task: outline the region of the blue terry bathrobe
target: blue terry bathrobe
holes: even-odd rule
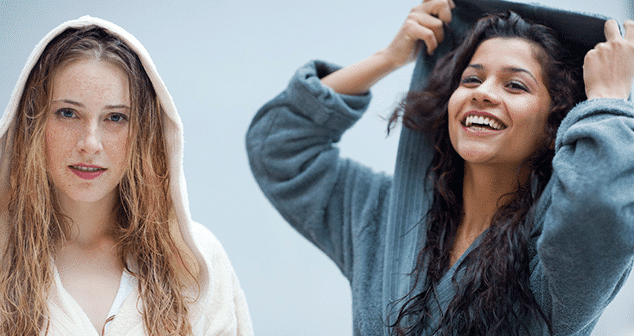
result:
[[[344,132],[360,118],[370,102],[371,94],[356,96],[341,95],[321,84],[320,79],[338,68],[325,62],[312,61],[298,70],[285,90],[257,112],[247,133],[247,149],[253,174],[269,201],[292,226],[333,260],[350,283],[352,294],[354,335],[388,335],[387,320],[393,320],[400,299],[406,296],[413,286],[413,277],[409,276],[414,267],[417,255],[426,239],[425,225],[420,224],[429,209],[433,197],[425,176],[432,156],[431,145],[423,134],[403,128],[393,177],[377,173],[353,161],[340,157],[336,144]],[[619,99],[597,99],[581,103],[570,111],[558,130],[552,177],[535,207],[530,245],[531,290],[544,312],[552,319],[555,335],[589,335],[606,305],[610,302],[630,273],[634,251],[634,104]],[[460,33],[491,4],[505,8],[509,3],[483,0],[457,1],[449,36],[433,57],[420,56],[415,69],[411,89],[420,88],[436,57],[450,49]],[[555,10],[556,24],[568,24],[569,31],[580,17],[589,22],[588,32],[579,40],[563,40],[566,47],[591,49],[601,39],[603,20]],[[454,275],[460,278],[460,261],[481,242],[481,234],[445,275],[438,285],[439,304],[426,335],[430,333],[456,292],[451,280]],[[536,12],[538,19],[551,14],[551,9],[527,5],[512,8],[528,19]],[[543,326],[534,325],[531,335],[546,335]]]

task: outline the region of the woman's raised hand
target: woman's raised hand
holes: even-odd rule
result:
[[[608,20],[605,25],[605,36],[607,41],[596,45],[594,49],[590,50],[585,57],[583,70],[586,93],[588,99],[601,98],[616,98],[627,99],[632,89],[632,82],[634,78],[634,21],[628,20],[624,22],[625,31],[623,37],[620,33],[618,23],[614,20]]]
[[[398,68],[402,66],[414,60],[415,60],[421,46],[421,40],[425,43],[428,54],[432,54],[444,37],[444,24],[448,24],[452,19],[451,11],[455,6],[452,0],[426,0],[411,10],[403,25],[389,46],[382,51],[391,58]]]
[[[421,40],[426,44],[428,54],[432,53],[443,39],[444,35],[443,24],[451,22],[451,11],[455,6],[453,0],[424,0],[423,3],[413,8],[399,31],[391,43],[385,48],[365,59],[348,67],[339,70],[321,79],[322,83],[341,94],[355,95],[365,93],[377,82],[385,76],[415,59],[421,46]]]

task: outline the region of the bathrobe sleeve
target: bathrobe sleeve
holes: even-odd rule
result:
[[[557,332],[570,335],[591,330],[603,310],[616,294],[629,274],[634,253],[634,105],[623,100],[613,99],[594,99],[580,104],[572,110],[564,120],[558,132],[555,148],[556,152],[553,162],[553,175],[545,192],[550,204],[545,212],[542,234],[538,241],[539,274],[542,278],[542,288],[538,289],[538,299],[550,302],[547,311],[551,316]]]
[[[338,266],[344,275],[350,280],[355,257],[354,240],[367,234],[366,229],[373,232],[384,216],[384,205],[391,181],[390,177],[377,173],[350,160],[340,158],[336,144],[344,132],[360,118],[370,102],[370,93],[359,96],[340,95],[322,84],[320,79],[337,69],[334,65],[314,60],[298,70],[284,91],[258,111],[247,133],[247,149],[251,170],[260,187],[270,202],[293,227],[330,257]]]

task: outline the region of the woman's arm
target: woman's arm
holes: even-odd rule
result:
[[[337,93],[349,95],[358,95],[368,92],[372,86],[385,76],[416,59],[421,45],[420,40],[424,41],[428,54],[432,53],[443,39],[444,35],[443,24],[451,22],[451,10],[455,5],[452,0],[426,0],[411,10],[405,22],[393,40],[386,48],[359,62],[335,72],[321,79],[322,83],[331,88]]]
[[[401,30],[388,47],[363,61],[344,69],[322,62],[312,62],[297,71],[286,90],[261,108],[254,118],[247,134],[247,149],[252,172],[265,195],[280,213],[294,228],[328,255],[349,278],[353,267],[356,263],[355,242],[363,241],[365,245],[379,250],[384,236],[379,233],[386,212],[391,178],[377,173],[350,160],[341,159],[336,144],[344,132],[360,118],[370,102],[369,88],[381,78],[397,68],[414,59],[419,39],[423,39],[431,53],[442,38],[442,24],[451,20],[452,0],[427,0],[412,10]]]
[[[343,133],[360,118],[370,102],[370,95],[350,96],[337,94],[320,82],[320,77],[338,69],[332,65],[315,60],[299,69],[285,90],[258,111],[249,128],[246,141],[251,170],[262,191],[277,210],[295,229],[329,256],[350,280],[355,259],[353,239],[381,239],[376,233],[383,218],[385,200],[392,179],[383,174],[379,174],[350,160],[340,159],[337,144]]]
[[[552,177],[544,197],[551,202],[544,216],[543,232],[538,242],[539,272],[542,279],[537,289],[538,301],[547,302],[547,313],[551,315],[555,330],[571,334],[579,332],[581,327],[590,330],[603,310],[612,299],[628,275],[634,254],[634,105],[626,100],[631,87],[634,64],[634,24],[626,23],[625,40],[619,36],[617,22],[609,21],[606,25],[607,42],[600,44],[587,55],[584,70],[588,100],[574,108],[563,121],[557,135]],[[618,69],[609,69],[616,60],[620,65]]]

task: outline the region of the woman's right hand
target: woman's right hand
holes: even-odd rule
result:
[[[392,42],[382,51],[393,60],[394,64],[398,67],[405,65],[415,60],[419,52],[422,45],[420,41],[425,42],[427,53],[431,55],[437,47],[444,37],[444,24],[450,24],[452,17],[451,11],[455,6],[453,0],[424,0],[421,4],[413,8],[410,12],[404,23]]]
[[[451,11],[455,6],[453,0],[424,0],[421,4],[413,8],[399,31],[391,43],[385,48],[365,59],[348,67],[336,71],[321,79],[322,83],[341,94],[356,95],[367,92],[374,84],[387,75],[410,62],[415,60],[421,46],[421,40],[426,44],[428,54],[432,53],[443,39],[444,35],[443,24],[451,22]]]

